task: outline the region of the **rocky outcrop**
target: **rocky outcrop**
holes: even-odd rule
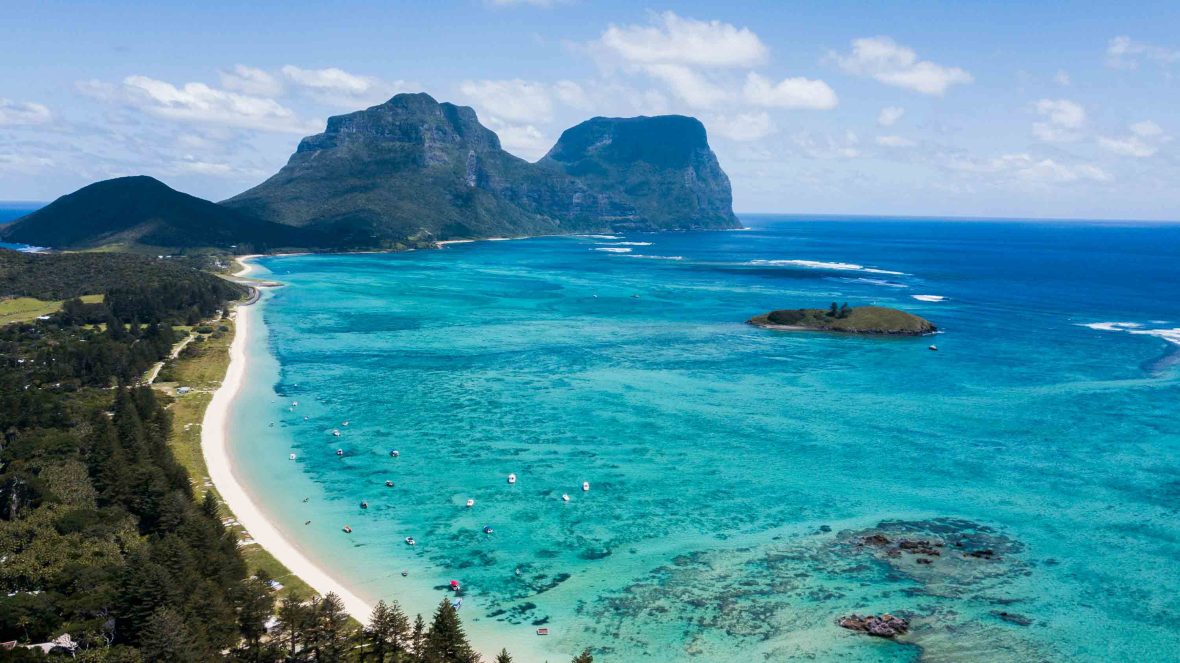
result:
[[[496,134],[482,125],[471,108],[437,102],[427,94],[401,94],[378,106],[329,119],[325,132],[305,138],[287,163],[275,176],[222,204],[250,215],[284,224],[319,229],[355,246],[384,246],[438,239],[641,229],[648,230],[740,227],[733,213],[729,181],[708,146],[703,124],[693,118],[673,116],[620,119],[595,118],[566,131],[546,157],[531,164],[504,151]]]
[[[842,628],[878,637],[890,639],[906,634],[909,629],[909,622],[905,619],[887,613],[879,616],[870,615],[864,617],[854,614],[840,618],[837,623]]]

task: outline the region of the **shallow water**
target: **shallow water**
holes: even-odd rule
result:
[[[463,582],[467,630],[486,652],[506,644],[521,661],[561,661],[588,645],[605,661],[716,661],[787,660],[908,661],[1167,660],[1180,657],[1174,629],[1180,593],[1180,376],[1174,362],[1180,315],[1180,226],[747,217],[750,231],[553,238],[453,245],[439,252],[268,258],[260,263],[286,284],[250,313],[265,320],[243,396],[235,403],[233,453],[245,481],[288,534],[365,597],[398,599],[411,611],[430,612],[452,578]],[[742,321],[772,308],[826,306],[830,301],[897,306],[932,319],[945,332],[932,339],[879,339],[759,330]],[[840,615],[887,611],[911,615],[915,629],[902,643],[877,640],[836,627]],[[931,565],[858,543],[873,532],[938,540],[950,546]],[[963,555],[982,548],[996,551],[993,560]]]

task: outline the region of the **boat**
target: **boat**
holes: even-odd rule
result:
[[[361,501],[360,506],[360,508],[364,509],[368,509],[368,505],[367,501]]]
[[[296,455],[295,453],[291,453],[290,455],[289,453],[289,459],[292,460],[296,460]]]
[[[495,532],[494,531],[493,529],[490,525],[486,525],[483,529],[483,533],[487,534],[491,534]]]
[[[937,346],[932,344],[933,345],[930,345],[928,349],[931,351],[936,351],[938,350]]]
[[[339,430],[335,429],[333,429],[332,434],[334,436],[339,437],[341,434]]]
[[[400,456],[398,455],[400,455],[398,450],[390,450],[389,453],[390,456],[395,458]]]
[[[349,426],[349,424],[350,422],[346,420],[342,422],[342,426],[346,426],[345,427]]]
[[[460,591],[460,583],[456,580],[451,580],[449,584],[451,589],[456,592]]]
[[[566,502],[570,501],[570,498],[568,494],[564,494],[562,495],[562,499],[565,503]]]
[[[293,401],[291,405],[293,407],[295,407],[299,405],[298,401]]]
[[[390,480],[386,480],[388,481],[385,481],[385,486],[388,487],[394,487],[394,482]]]
[[[475,503],[474,499],[468,499],[466,502],[466,506],[469,508],[473,507]]]
[[[402,577],[408,577],[408,571],[404,570],[402,570],[401,573]]]
[[[541,627],[536,630],[538,636],[545,636],[549,635],[549,629],[545,627]]]
[[[515,484],[517,479],[515,474],[511,472],[508,476],[507,481],[510,484]]]
[[[457,609],[461,607],[463,602],[462,598],[458,598],[458,599],[453,600],[451,604],[453,608]]]
[[[582,485],[582,490],[584,491],[588,491],[590,490],[590,486],[589,482],[584,481]]]
[[[404,542],[408,545],[412,546],[416,545],[416,542],[413,537],[406,537]]]
[[[306,414],[303,418],[304,421],[308,421],[309,420],[309,416],[307,415]]]
[[[338,448],[336,451],[336,455],[338,456],[342,456],[345,454],[344,453],[343,449]]]
[[[342,529],[344,533],[350,534],[353,530],[352,529],[349,525],[345,525]]]

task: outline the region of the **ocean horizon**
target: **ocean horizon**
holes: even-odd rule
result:
[[[560,660],[587,646],[611,660],[652,661],[837,658],[853,661],[980,660],[1143,660],[1176,649],[1167,618],[1177,612],[1180,427],[1172,413],[1180,391],[1177,372],[1180,227],[1157,224],[986,222],[838,219],[816,224],[811,216],[743,215],[746,231],[611,234],[458,244],[437,252],[266,257],[255,262],[285,284],[240,314],[255,316],[246,381],[230,412],[230,452],[239,479],[281,530],[324,570],[367,599],[399,600],[409,612],[429,613],[454,579],[463,585],[461,615],[474,643],[487,652],[506,646],[521,660]],[[758,330],[743,321],[773,308],[825,307],[833,301],[898,307],[933,320],[941,332],[929,338],[865,338]],[[915,626],[906,644],[876,640],[837,627],[840,615],[905,613]],[[948,543],[932,565],[864,543],[873,535]]]

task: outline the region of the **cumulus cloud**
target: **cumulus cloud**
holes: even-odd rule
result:
[[[1101,147],[1115,154],[1140,158],[1154,156],[1164,144],[1171,141],[1172,137],[1164,133],[1163,129],[1153,121],[1142,121],[1129,125],[1129,135],[1118,137],[1099,137],[1098,142]]]
[[[579,84],[575,82],[567,80],[561,80],[554,84],[553,88],[556,98],[566,105],[574,108],[585,109],[591,105],[589,97],[585,89]]]
[[[477,109],[487,114],[508,122],[546,122],[551,119],[553,106],[549,91],[544,84],[517,79],[510,80],[484,80],[476,81],[468,80],[461,83],[459,87],[461,94],[473,102]]]
[[[0,98],[0,126],[29,125],[36,125],[48,123],[52,118],[52,114],[48,107],[41,104],[30,102],[18,102]]]
[[[1113,68],[1134,69],[1138,67],[1143,60],[1150,61],[1165,66],[1180,63],[1180,49],[1169,48],[1143,42],[1136,41],[1127,36],[1116,36],[1109,41],[1106,52],[1108,66]]]
[[[688,105],[697,108],[710,108],[732,97],[729,92],[692,68],[676,64],[654,64],[645,66],[646,71],[652,76],[664,82],[670,91]]]
[[[0,172],[11,172],[25,174],[37,173],[53,166],[55,162],[51,158],[18,153],[0,152]]]
[[[1041,99],[1034,104],[1035,111],[1045,120],[1034,123],[1032,129],[1034,136],[1043,141],[1050,142],[1069,142],[1079,140],[1080,132],[1086,121],[1086,112],[1079,104],[1063,99],[1054,100],[1048,99]]]
[[[825,160],[837,160],[858,158],[861,154],[859,147],[859,138],[856,133],[849,131],[844,132],[841,136],[814,133],[809,131],[803,131],[791,136],[790,140],[800,155],[814,159]]]
[[[910,147],[916,144],[913,140],[897,135],[884,135],[876,137],[875,142],[879,145],[884,147],[897,148]]]
[[[670,64],[705,67],[743,67],[764,63],[769,51],[756,34],[748,29],[717,21],[703,21],[685,18],[668,11],[653,17],[652,25],[609,26],[598,42],[604,49],[628,63],[643,65]]]
[[[718,115],[709,118],[707,123],[710,130],[719,135],[734,141],[741,142],[753,141],[766,137],[775,131],[775,127],[769,115],[765,112],[756,112],[752,113],[742,113],[731,116]]]
[[[178,87],[166,82],[140,75],[124,78],[121,87],[92,82],[82,86],[98,96],[121,101],[152,115],[171,120],[280,132],[307,133],[310,127],[308,123],[301,121],[293,111],[273,99],[219,89],[199,82],[191,82]]]
[[[1058,184],[1071,183],[1083,180],[1101,182],[1110,180],[1111,176],[1100,167],[1086,163],[1063,163],[1050,158],[1038,158],[1026,153],[1016,153],[983,160],[961,158],[953,160],[948,164],[952,169],[972,173],[993,175],[1002,178],[1030,184]]]
[[[1069,73],[1064,70],[1058,70],[1054,77],[1054,82],[1060,86],[1066,87],[1071,85],[1072,81]]]
[[[305,69],[290,64],[281,68],[282,76],[290,83],[307,92],[316,100],[325,104],[352,109],[357,109],[382,103],[397,93],[406,90],[408,84],[403,80],[386,81],[376,77],[351,73],[336,67],[317,69]]]
[[[747,77],[744,89],[744,98],[752,104],[768,107],[799,109],[832,109],[838,104],[837,95],[827,83],[821,80],[813,80],[801,77],[786,78],[776,84],[757,73],[750,72]]]
[[[878,114],[877,121],[878,126],[889,127],[894,125],[905,113],[905,108],[894,106],[888,106],[882,108]]]
[[[851,53],[846,55],[832,54],[833,59],[846,71],[853,74],[871,77],[884,84],[902,88],[929,95],[940,96],[952,85],[969,83],[973,81],[971,74],[961,68],[945,66],[926,60],[920,60],[914,50],[899,44],[887,35],[853,40]]]
[[[272,74],[264,70],[237,64],[232,70],[219,72],[222,88],[250,95],[268,97],[275,97],[281,95],[284,89],[282,81]]]

